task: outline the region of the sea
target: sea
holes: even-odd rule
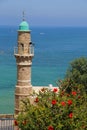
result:
[[[32,61],[32,76],[31,74],[32,80],[32,85],[35,86],[49,86],[49,84],[53,84],[51,85],[56,86],[58,85],[56,84],[58,80],[62,80],[65,76],[66,72],[70,65],[71,61],[72,61],[77,58],[83,57],[87,57],[87,27],[31,27],[31,39],[34,45],[34,57]],[[16,60],[14,56],[14,49],[17,45],[18,26],[0,26],[0,114],[3,114],[14,113],[14,97],[15,87],[17,79],[17,75]]]

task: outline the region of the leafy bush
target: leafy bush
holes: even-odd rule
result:
[[[33,106],[30,102],[29,99],[23,100],[23,107],[16,120],[16,124],[22,129],[20,130],[86,130],[87,128],[87,99],[85,91],[84,91],[81,93],[79,89],[77,89],[77,91],[73,89],[70,93],[67,93],[64,88],[64,90],[60,88],[61,89],[56,88],[50,89],[44,88],[39,91],[39,94],[34,93],[32,96],[32,98],[34,101]],[[76,87],[78,88],[78,86]]]
[[[79,84],[83,86],[84,86],[84,87],[87,92],[87,58],[83,57],[76,59],[75,60],[71,62],[70,67],[69,66],[68,70],[66,74],[66,78],[64,79],[71,79],[69,80],[74,81],[74,83]]]

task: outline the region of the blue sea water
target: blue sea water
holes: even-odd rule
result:
[[[35,55],[33,59],[32,70],[32,85],[37,86],[47,86],[50,84],[56,85],[56,81],[59,79],[63,79],[70,62],[75,59],[83,56],[87,57],[87,29],[85,26],[84,28],[82,27],[56,27],[31,27],[31,37],[32,41],[35,45]],[[16,61],[14,57],[14,48],[17,44],[17,31],[18,27],[10,26],[0,26],[0,113],[13,113],[14,111],[14,94],[16,82]]]

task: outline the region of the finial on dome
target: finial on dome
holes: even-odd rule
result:
[[[25,19],[25,12],[23,11],[22,15],[23,13],[23,19],[21,20],[24,20],[20,23],[19,27],[19,31],[30,31],[29,28],[29,26]]]
[[[23,21],[25,21],[25,12],[23,10]]]

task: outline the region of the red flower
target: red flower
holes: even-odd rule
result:
[[[17,126],[18,126],[18,124],[17,120],[14,120],[14,125]]]
[[[68,100],[68,105],[72,105],[72,100]]]
[[[52,105],[54,105],[58,102],[55,100],[56,99],[52,100]]]
[[[26,120],[24,120],[23,123],[23,125],[26,125]]]
[[[73,117],[73,113],[72,112],[69,114],[69,118],[72,118]]]
[[[62,106],[65,106],[66,104],[63,100],[61,103]]]
[[[81,97],[82,96],[78,96],[79,100]]]
[[[50,127],[49,125],[48,130],[54,130],[54,129],[51,125]]]
[[[57,88],[54,88],[53,91],[54,92],[56,93],[58,90]]]
[[[39,103],[39,100],[37,96],[36,99],[33,101],[37,103],[38,101]]]
[[[72,95],[75,96],[76,96],[77,92],[76,94],[76,91],[72,91]]]

